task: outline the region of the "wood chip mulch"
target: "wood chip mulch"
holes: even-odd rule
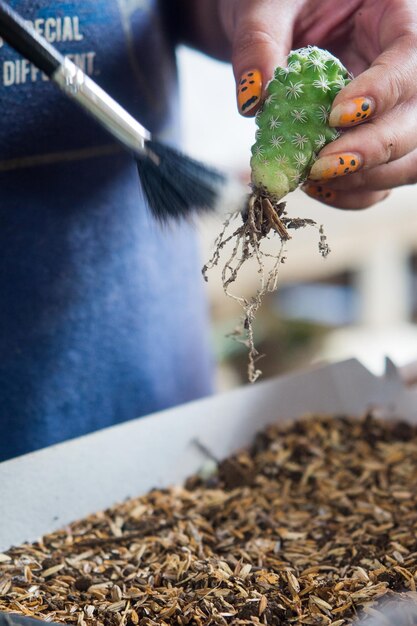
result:
[[[376,617],[388,602],[416,599],[417,561],[417,428],[401,422],[385,422],[368,415],[361,419],[315,416],[283,426],[273,426],[257,436],[250,450],[243,451],[219,465],[218,473],[205,479],[194,477],[184,487],[156,490],[80,521],[35,543],[15,547],[0,556],[0,610],[62,623],[83,626],[186,626],[225,626],[307,624],[342,626],[362,617]]]

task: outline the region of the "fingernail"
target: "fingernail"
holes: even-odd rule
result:
[[[337,105],[332,110],[329,117],[329,125],[333,127],[350,127],[361,123],[373,115],[375,109],[375,105],[373,99],[366,97],[360,97]]]
[[[316,161],[311,169],[309,176],[309,179],[313,181],[326,181],[352,173],[356,171],[362,167],[362,159],[357,153],[345,153],[341,154],[325,156],[320,158]]]
[[[330,203],[334,201],[336,197],[336,193],[332,190],[329,189],[322,185],[318,185],[309,183],[307,183],[302,186],[302,190],[309,196],[315,199],[319,200],[323,202],[328,202]]]
[[[256,69],[246,71],[241,75],[237,89],[237,96],[239,112],[244,116],[253,116],[261,102],[262,88],[262,76],[260,71]]]

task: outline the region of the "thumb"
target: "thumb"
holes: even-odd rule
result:
[[[283,0],[279,2],[271,0],[238,0],[234,3],[235,9],[231,15],[232,22],[230,31],[233,50],[232,59],[234,73],[237,85],[237,98],[239,112],[245,116],[253,116],[261,103],[265,87],[272,76],[276,65],[286,65],[286,58],[292,46],[293,28],[298,8],[302,2],[298,0]]]

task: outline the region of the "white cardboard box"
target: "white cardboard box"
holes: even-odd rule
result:
[[[150,488],[182,483],[186,477],[196,472],[207,459],[195,443],[197,439],[220,460],[238,448],[249,444],[256,433],[268,424],[316,412],[322,413],[359,415],[371,407],[381,408],[381,414],[392,413],[410,421],[417,421],[417,392],[405,389],[393,364],[388,361],[385,376],[376,378],[355,359],[289,375],[195,402],[107,429],[0,464],[0,552],[26,541],[32,541],[77,519],[106,508],[119,501],[146,493]]]

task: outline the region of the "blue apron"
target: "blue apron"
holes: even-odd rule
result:
[[[208,324],[195,229],[185,224],[162,227],[151,218],[143,199],[134,162],[91,119],[70,102],[32,66],[0,40],[0,461],[208,394],[211,390],[212,366],[207,334]],[[10,3],[44,36],[77,63],[160,139],[175,143],[177,139],[175,124],[177,103],[174,47],[154,0],[15,0]]]

